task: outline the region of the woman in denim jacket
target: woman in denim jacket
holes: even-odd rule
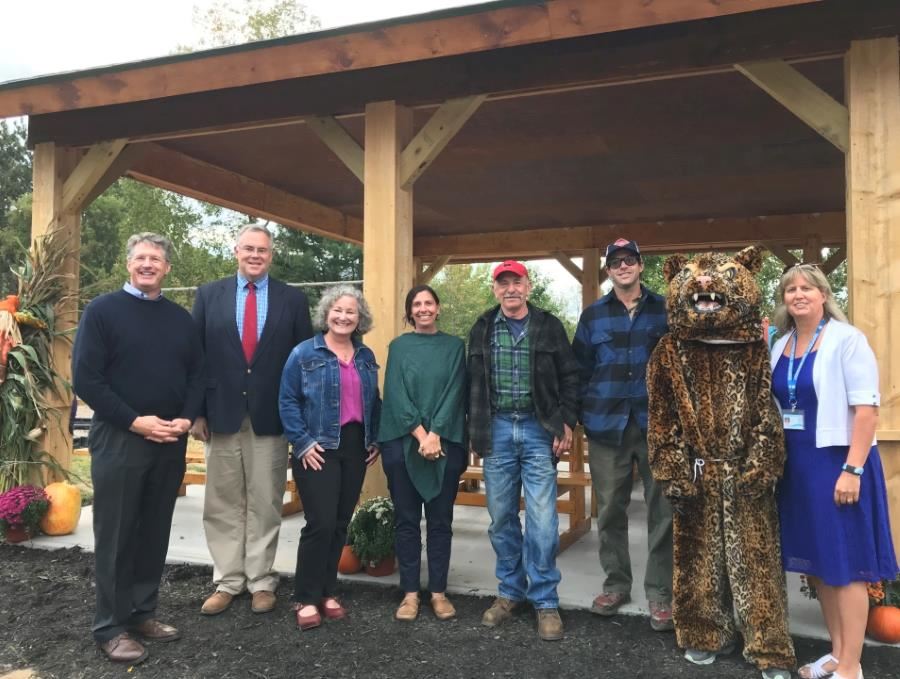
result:
[[[280,386],[279,409],[286,436],[292,447],[291,466],[306,518],[298,548],[294,598],[297,623],[302,631],[320,626],[323,618],[343,619],[347,611],[334,596],[339,558],[346,539],[347,527],[361,490],[367,467],[379,456],[376,444],[380,407],[377,378],[378,367],[373,353],[359,338],[372,328],[372,318],[367,304],[358,289],[347,284],[325,290],[313,316],[313,324],[320,332],[294,348],[285,365]]]

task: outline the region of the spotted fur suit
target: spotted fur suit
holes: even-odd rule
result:
[[[768,347],[763,340],[759,311],[759,290],[753,275],[761,267],[761,252],[749,247],[733,258],[720,254],[703,254],[688,262],[681,255],[668,258],[663,271],[670,282],[667,300],[670,332],[660,340],[649,361],[647,375],[649,402],[648,447],[651,470],[675,509],[673,525],[674,545],[673,612],[678,646],[716,652],[733,640],[739,627],[744,637],[744,657],[761,669],[795,667],[795,654],[788,630],[786,586],[782,567],[774,486],[782,472],[785,458],[783,432],[772,394]]]

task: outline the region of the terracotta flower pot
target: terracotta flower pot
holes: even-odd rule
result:
[[[20,543],[30,539],[31,536],[28,530],[23,526],[8,526],[5,533],[5,541],[10,544]]]
[[[362,562],[352,549],[350,545],[344,545],[338,566],[338,572],[345,575],[357,573],[363,569],[363,565]]]
[[[881,606],[873,606],[870,610],[866,630],[869,636],[880,642],[891,644],[900,643],[900,608],[893,606]]]
[[[378,562],[365,564],[365,573],[374,577],[382,577],[390,575],[394,573],[396,566],[394,554],[392,554]]]

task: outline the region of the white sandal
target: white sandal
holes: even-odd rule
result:
[[[834,672],[825,670],[824,665],[830,662],[838,663],[838,659],[829,653],[821,657],[813,663],[809,663],[804,665],[800,668],[798,673],[801,679],[820,679],[832,676]],[[805,670],[808,674],[804,675]]]

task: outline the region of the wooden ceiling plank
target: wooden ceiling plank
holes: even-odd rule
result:
[[[401,187],[407,191],[430,165],[486,99],[486,94],[447,100],[431,117],[402,152],[400,165]]]
[[[65,214],[79,213],[86,205],[86,198],[107,172],[128,143],[128,139],[117,139],[109,142],[100,142],[90,148],[66,180],[63,189],[61,212]]]
[[[336,118],[329,116],[312,116],[307,119],[308,128],[315,133],[357,178],[360,182],[364,182],[364,150]]]
[[[580,283],[582,282],[583,276],[583,271],[569,256],[562,252],[557,251],[553,253],[553,258]]]
[[[127,176],[146,183],[187,196],[282,224],[300,230],[358,244],[362,242],[362,220],[345,214],[335,209],[264,184],[253,179],[155,144],[145,144],[144,153],[127,172]]]
[[[849,147],[849,113],[847,108],[824,91],[793,67],[779,59],[759,62],[735,64],[735,68],[845,154]]]
[[[822,239],[823,246],[838,246],[846,241],[846,223],[844,212],[773,215],[763,217],[703,219],[571,227],[542,228],[452,236],[418,236],[414,242],[414,254],[425,259],[451,253],[455,261],[492,261],[512,257],[549,257],[557,251],[578,256],[585,248],[602,248],[625,233],[639,242],[643,253],[694,252],[716,250],[732,250],[762,242],[788,247],[801,248],[808,234],[818,234]]]

